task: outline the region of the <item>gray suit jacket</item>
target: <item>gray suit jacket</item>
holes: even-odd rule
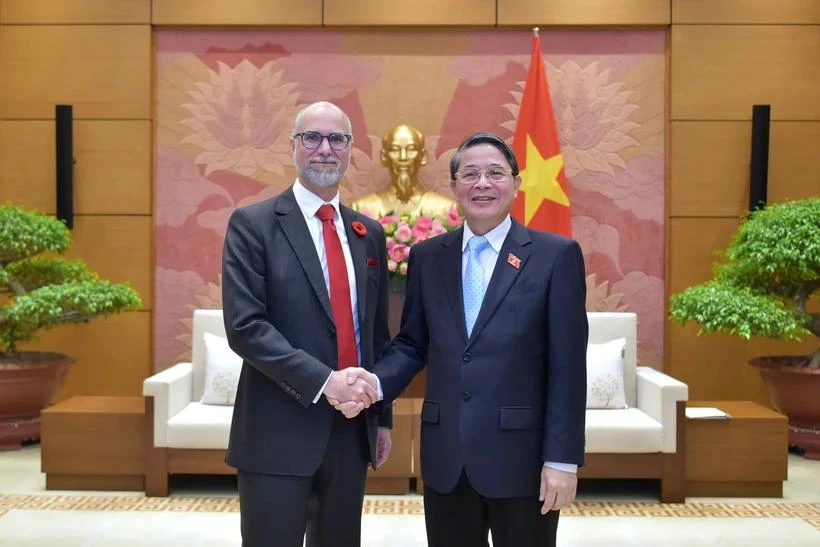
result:
[[[412,248],[401,331],[376,367],[387,402],[395,398],[427,362],[427,383],[421,418],[421,463],[424,483],[439,493],[451,492],[464,469],[474,490],[492,499],[537,495],[543,461],[583,464],[586,385],[585,359],[588,330],[586,313],[584,263],[579,245],[573,240],[527,229],[514,221],[502,248],[471,336],[467,337],[462,300],[462,229],[430,239]]]
[[[335,411],[322,396],[316,405],[312,403],[331,370],[336,368],[337,352],[335,329],[330,302],[319,260],[302,213],[295,200],[292,189],[288,189],[277,197],[236,210],[230,218],[223,251],[223,303],[225,327],[230,347],[244,359],[236,398],[227,457],[227,464],[247,472],[308,476],[318,469],[325,451]],[[387,262],[384,233],[380,224],[341,205],[341,212],[349,243],[356,277],[362,366],[369,368],[390,342],[387,321],[388,291]],[[391,416],[389,410],[380,414],[372,409],[365,414],[371,462],[375,461],[376,424],[389,425]],[[364,236],[357,235],[350,226],[355,220],[363,223],[368,231]]]

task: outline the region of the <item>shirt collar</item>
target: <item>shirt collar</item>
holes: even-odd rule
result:
[[[340,218],[339,199],[338,191],[330,202],[326,202],[309,190],[297,179],[293,186],[293,192],[297,204],[305,216],[309,218],[314,217],[319,208],[326,203],[331,204],[334,208],[336,217]]]
[[[493,249],[497,254],[500,253],[501,248],[511,228],[511,216],[508,214],[501,223],[484,235]],[[463,232],[462,251],[463,253],[466,248],[467,244],[470,238],[474,237],[475,235],[469,227],[466,221],[462,224],[464,228]]]

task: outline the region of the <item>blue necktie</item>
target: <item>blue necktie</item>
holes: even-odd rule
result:
[[[483,269],[480,262],[480,253],[489,246],[488,240],[483,236],[474,236],[467,242],[467,262],[463,285],[463,299],[467,332],[470,337],[483,300],[485,289]]]

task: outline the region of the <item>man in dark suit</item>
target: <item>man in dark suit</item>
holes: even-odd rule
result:
[[[360,401],[363,408],[376,400],[375,388],[362,380],[346,379],[347,372],[358,366],[369,368],[390,342],[387,324],[388,281],[385,236],[380,224],[339,204],[338,185],[350,162],[352,133],[348,116],[335,105],[323,102],[309,105],[296,116],[290,147],[299,176],[293,186],[275,198],[238,209],[230,217],[223,253],[223,298],[225,327],[230,346],[244,361],[239,382],[226,462],[238,470],[242,538],[244,547],[301,547],[306,534],[308,547],[358,547],[367,463],[377,467],[386,459],[390,446],[390,411],[377,414],[372,409],[348,421],[330,406],[326,398]]]
[[[451,161],[451,187],[466,218],[463,228],[417,244],[411,250],[401,331],[375,369],[386,403],[395,399],[426,363],[427,383],[421,418],[421,458],[427,535],[430,547],[485,547],[491,530],[494,547],[554,547],[559,510],[575,498],[577,466],[583,464],[586,384],[585,361],[588,329],[585,306],[584,264],[580,246],[573,240],[524,228],[508,215],[521,182],[515,157],[505,142],[494,134],[476,133],[461,144]],[[344,402],[336,407],[353,416],[364,405]]]

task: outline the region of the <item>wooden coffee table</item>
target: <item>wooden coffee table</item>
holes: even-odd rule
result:
[[[786,417],[772,410],[750,401],[689,401],[687,407],[715,407],[732,416],[729,420],[709,419],[687,419],[686,432],[686,496],[723,497],[782,497],[783,483],[788,474],[788,423]]]

